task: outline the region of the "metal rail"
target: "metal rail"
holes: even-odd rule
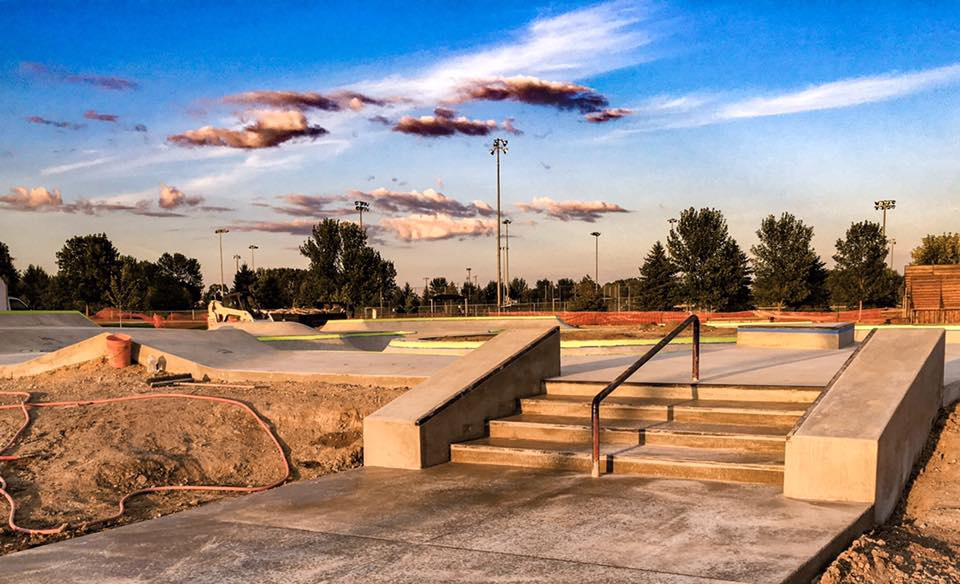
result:
[[[600,404],[607,397],[692,323],[693,327],[692,358],[692,383],[698,383],[700,376],[700,319],[695,315],[690,315],[659,342],[609,384],[593,398],[591,406],[592,414],[592,438],[593,442],[592,457],[592,477],[600,477]]]

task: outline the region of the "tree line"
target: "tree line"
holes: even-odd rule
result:
[[[764,217],[757,232],[758,243],[750,248],[750,259],[730,234],[723,214],[714,208],[685,209],[671,227],[665,243],[656,241],[641,263],[637,276],[599,285],[591,277],[536,280],[532,286],[519,276],[506,283],[512,301],[525,304],[561,303],[567,310],[606,310],[616,298],[630,301],[620,304],[634,310],[669,310],[680,308],[731,312],[756,306],[784,309],[825,309],[832,306],[855,307],[892,306],[898,304],[903,278],[886,264],[889,243],[878,223],[866,221],[851,224],[844,236],[836,241],[833,268],[829,270],[812,245],[814,229],[790,213]],[[341,306],[353,313],[363,306],[380,306],[398,313],[413,313],[435,301],[465,300],[475,304],[496,304],[496,282],[459,284],[437,276],[420,289],[407,284],[397,286],[395,265],[369,245],[366,233],[355,224],[326,218],[315,225],[299,252],[310,261],[307,268],[260,268],[255,271],[242,264],[226,292],[215,283],[205,290],[199,261],[179,253],[163,253],[155,262],[122,255],[104,233],[71,237],[56,254],[58,271],[51,275],[35,264],[18,271],[6,244],[0,241],[0,273],[12,292],[34,308],[90,310],[111,306],[131,310],[180,310],[200,307],[222,292],[240,293],[263,308]],[[928,234],[911,254],[915,264],[960,263],[960,233]]]

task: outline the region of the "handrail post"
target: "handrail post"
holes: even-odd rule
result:
[[[599,436],[600,430],[600,419],[599,412],[600,410],[599,403],[592,403],[592,438],[593,442],[592,461],[592,477],[597,479],[600,475],[600,454],[599,450],[600,440]]]
[[[699,318],[695,318],[693,322],[693,336],[692,359],[692,383],[698,383],[700,378],[700,323]]]

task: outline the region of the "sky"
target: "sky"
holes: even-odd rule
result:
[[[496,162],[489,149],[497,137],[509,142],[501,160],[502,212],[510,224],[510,275],[528,280],[593,275],[594,231],[599,231],[601,281],[635,276],[647,250],[669,232],[668,220],[690,206],[723,210],[734,237],[747,252],[765,215],[791,212],[815,228],[815,246],[829,265],[835,242],[853,221],[881,220],[873,201],[896,199],[887,230],[895,240],[894,265],[903,266],[923,235],[960,229],[960,4],[943,2],[803,2],[460,2],[376,3],[20,2],[0,0],[0,235],[21,269],[32,263],[55,272],[55,253],[72,235],[106,232],[122,253],[153,260],[168,251],[199,258],[208,284],[219,280],[216,228],[230,229],[223,241],[227,281],[232,279],[236,254],[259,267],[307,266],[297,247],[324,216],[356,222],[355,200],[371,205],[362,220],[374,245],[397,266],[399,283],[440,276],[460,282],[469,267],[482,283],[495,278]]]

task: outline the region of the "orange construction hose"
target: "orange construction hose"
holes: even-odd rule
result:
[[[269,437],[276,449],[281,461],[284,472],[280,479],[268,485],[256,487],[249,487],[210,485],[182,485],[151,487],[140,489],[127,493],[119,500],[117,512],[110,516],[78,524],[76,527],[84,528],[115,520],[124,514],[127,501],[133,497],[144,494],[177,491],[215,491],[249,493],[267,490],[278,486],[286,481],[290,474],[290,466],[279,440],[269,426],[252,408],[240,401],[226,398],[199,395],[177,394],[146,394],[103,399],[51,402],[30,402],[30,394],[25,392],[0,392],[0,395],[20,396],[24,399],[16,404],[0,405],[0,410],[20,409],[24,416],[24,421],[12,438],[0,449],[0,454],[7,451],[16,441],[30,423],[29,408],[38,408],[81,407],[131,401],[162,399],[186,399],[222,403],[239,407],[252,417]],[[6,500],[9,506],[8,525],[12,530],[32,535],[51,535],[61,533],[72,525],[68,522],[55,528],[34,529],[18,526],[15,521],[16,503],[6,489],[6,481],[0,476],[0,493]],[[20,458],[14,455],[0,455],[0,461],[12,461]]]

